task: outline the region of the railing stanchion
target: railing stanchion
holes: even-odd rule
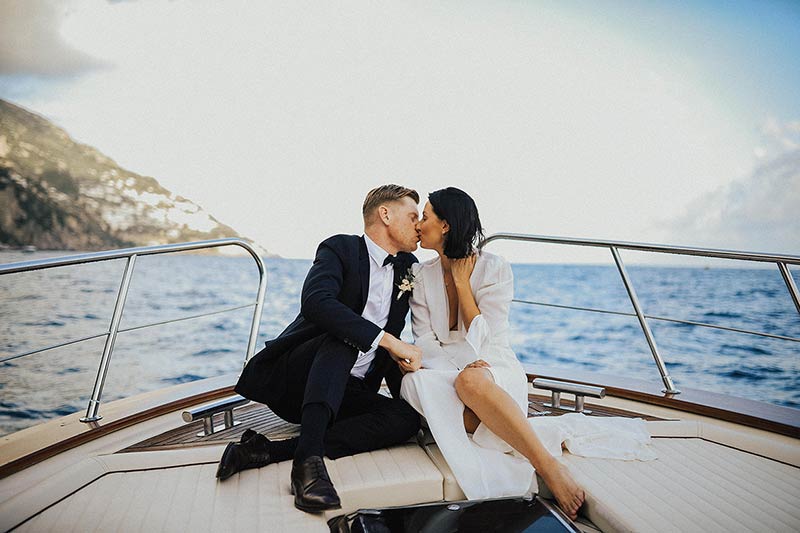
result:
[[[129,331],[213,315],[222,312],[228,312],[252,306],[254,310],[245,358],[245,363],[253,355],[258,335],[258,328],[267,286],[266,267],[263,260],[253,246],[240,239],[218,239],[204,241],[148,246],[87,253],[57,258],[52,258],[5,264],[0,264],[0,275],[19,273],[37,270],[114,260],[123,258],[127,260],[111,321],[108,331],[77,339],[73,339],[53,345],[7,356],[0,356],[0,363],[101,337],[106,337],[104,348],[92,394],[88,404],[86,415],[80,421],[88,423],[102,419],[98,414],[101,397],[117,335]],[[154,322],[125,329],[120,329],[121,319],[132,277],[136,257],[142,256],[207,249],[232,245],[245,249],[256,262],[259,272],[259,283],[257,299],[254,303],[228,308],[218,311],[159,322]]]
[[[786,263],[782,262],[777,262],[778,267],[797,310],[800,314],[800,295],[798,294],[798,290],[791,273]]]
[[[86,416],[80,419],[80,421],[86,423],[98,421],[102,418],[98,413],[102,393],[123,312],[125,303],[133,272],[136,257],[135,253],[128,257],[116,302],[108,334],[106,340],[91,398],[90,398],[87,409]]]
[[[260,321],[265,293],[267,284],[266,275],[266,267],[261,257],[257,254],[251,251],[251,253],[257,264],[259,271],[259,284],[256,303],[252,320],[247,349],[243,366],[247,364],[248,360],[254,355],[256,342],[258,335],[258,329]]]
[[[643,243],[562,237],[512,233],[498,233],[489,236],[478,245],[482,250],[489,242],[505,240],[553,244],[610,249],[622,278],[645,336],[666,388],[663,393],[679,394],[680,390],[676,389],[659,353],[653,336],[620,256],[619,249],[655,253],[749,261],[765,263],[777,263],[798,313],[800,313],[800,296],[788,265],[800,266],[800,256],[794,255],[708,249]],[[774,338],[796,342],[800,340],[791,336],[771,334],[684,320],[675,320],[662,317],[650,317],[655,319],[703,327],[707,327]],[[615,314],[627,314],[591,308],[591,309],[519,300],[513,300],[524,303]]]
[[[609,247],[633,306],[637,317],[662,378],[665,388],[662,392],[672,394],[679,394],[680,390],[676,389],[668,372],[661,356],[657,348],[655,340],[644,315],[634,288],[625,268],[618,250],[614,245]]]

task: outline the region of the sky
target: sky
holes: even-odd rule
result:
[[[53,120],[78,141],[95,146],[126,169],[154,177],[173,192],[191,198],[223,222],[283,257],[310,258],[320,240],[335,233],[362,233],[360,207],[367,190],[390,181],[417,189],[423,198],[440,187],[457,186],[475,197],[486,230],[800,254],[800,3],[789,1],[626,1],[256,2],[45,0],[0,0],[0,96]],[[579,260],[575,253],[515,246],[506,252],[515,261]]]

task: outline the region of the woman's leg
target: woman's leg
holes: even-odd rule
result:
[[[455,382],[456,392],[465,405],[494,433],[527,458],[546,483],[567,515],[574,519],[584,500],[584,492],[573,479],[566,468],[549,453],[530,426],[527,419],[511,396],[495,383],[490,371],[484,368],[467,368],[460,373]],[[465,411],[465,422],[469,422]]]
[[[464,421],[464,425],[467,433],[474,433],[481,422],[477,415],[468,407],[465,407],[463,415]]]

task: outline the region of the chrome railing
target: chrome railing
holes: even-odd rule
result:
[[[800,256],[710,249],[617,241],[610,241],[509,233],[497,233],[486,238],[480,246],[484,247],[491,242],[503,240],[602,248],[609,248],[633,307],[634,313],[628,313],[592,308],[578,307],[514,299],[519,303],[636,317],[647,342],[665,387],[662,392],[672,394],[679,394],[680,390],[676,388],[662,358],[647,319],[658,320],[731,331],[796,342],[800,342],[797,338],[697,322],[645,314],[639,301],[636,291],[623,262],[619,250],[626,250],[746,261],[772,263],[777,265],[793,303],[800,315],[800,296],[788,265],[800,265]]]
[[[266,288],[266,268],[262,259],[250,244],[240,239],[220,239],[214,240],[123,249],[82,254],[63,257],[12,263],[0,265],[0,275],[17,273],[118,259],[127,259],[108,331],[94,335],[68,341],[27,352],[1,358],[0,363],[100,337],[106,338],[92,394],[87,407],[86,416],[80,419],[83,423],[94,422],[103,418],[98,413],[102,393],[118,333],[207,316],[254,306],[253,314],[245,361],[253,354],[257,339],[258,329]],[[255,261],[259,271],[259,283],[256,301],[248,304],[232,307],[203,314],[141,325],[123,330],[119,328],[137,257],[142,256],[215,248],[224,246],[238,246],[246,250]]]

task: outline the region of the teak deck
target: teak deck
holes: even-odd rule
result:
[[[251,403],[235,410],[235,418],[238,424],[232,428],[220,430],[209,436],[197,436],[203,429],[203,422],[199,420],[150,438],[121,450],[119,453],[163,450],[205,445],[213,445],[238,440],[245,429],[251,428],[271,439],[279,440],[295,436],[299,433],[299,426],[285,421],[280,418],[264,405],[256,403]],[[572,412],[568,409],[554,409],[543,405],[551,400],[549,396],[529,394],[528,416],[556,416]],[[624,410],[586,403],[586,409],[591,410],[591,416],[617,416],[631,418],[639,417],[648,420],[659,420],[659,418]],[[223,427],[223,415],[220,413],[214,417],[215,427]],[[572,408],[572,401],[562,399],[562,405]]]

